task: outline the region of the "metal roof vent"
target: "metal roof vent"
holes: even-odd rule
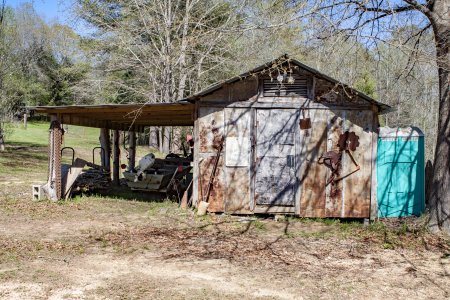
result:
[[[280,75],[275,79],[263,79],[263,97],[302,97],[307,98],[308,96],[307,79],[295,74],[290,75]]]

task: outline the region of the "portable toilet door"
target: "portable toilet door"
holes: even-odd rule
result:
[[[377,161],[377,185],[378,217],[389,217],[418,216],[422,214],[424,210],[425,196],[424,171],[425,170],[424,157],[424,136],[421,130],[415,127],[403,128],[394,128],[382,127],[379,131]]]

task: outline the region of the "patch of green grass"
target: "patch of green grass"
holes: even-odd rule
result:
[[[252,220],[252,224],[254,228],[260,231],[262,231],[266,230],[266,224],[263,222],[257,219],[253,221]]]
[[[48,144],[49,129],[50,123],[41,121],[37,122],[29,122],[26,130],[22,125],[12,127],[12,133],[6,137],[6,143],[11,144],[25,146],[47,146]],[[69,125],[64,126],[65,131],[64,138],[64,146],[68,146],[76,148],[80,148],[91,149],[99,144],[98,140],[99,136],[99,129],[95,128],[91,128]]]
[[[46,169],[47,158],[47,154],[44,148],[35,148],[17,149],[13,149],[7,148],[6,151],[2,152],[0,156],[0,178],[5,175],[28,174],[27,179],[31,177],[45,173]],[[8,178],[4,178],[5,181],[8,181]]]

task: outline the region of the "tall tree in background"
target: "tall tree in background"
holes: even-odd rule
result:
[[[103,53],[106,62],[103,67],[108,76],[104,83],[117,87],[116,102],[169,102],[184,98],[187,94],[191,94],[223,77],[224,67],[230,60],[229,38],[238,24],[237,19],[238,8],[232,7],[229,1],[217,0],[157,0],[153,1],[137,0],[78,0],[78,14],[86,21],[97,29],[95,36],[98,53]],[[170,129],[166,128],[164,132],[164,143],[163,152],[168,152]]]
[[[6,133],[5,130],[5,124],[11,120],[14,114],[20,106],[20,100],[15,95],[14,90],[10,89],[9,80],[14,71],[15,58],[13,54],[14,45],[12,43],[15,32],[15,28],[11,25],[12,21],[12,10],[5,6],[5,1],[3,0],[0,7],[0,151],[4,151],[4,142]]]
[[[25,112],[24,108],[28,105],[58,105],[78,103],[81,99],[76,89],[91,70],[90,64],[84,62],[85,58],[84,53],[81,48],[81,41],[78,35],[68,26],[55,23],[50,25],[42,19],[36,12],[31,3],[25,3],[14,9],[5,5],[5,1],[1,1],[0,8],[0,129],[3,141],[5,135],[4,126],[13,120],[14,116],[19,116]]]
[[[339,34],[343,34],[349,37],[354,37],[368,48],[374,48],[383,43],[387,43],[392,36],[392,32],[396,32],[400,28],[408,26],[416,30],[410,30],[407,41],[413,41],[413,48],[408,48],[412,43],[406,43],[397,49],[402,52],[402,47],[406,48],[411,54],[416,54],[415,50],[421,39],[427,32],[431,31],[434,37],[434,53],[426,57],[420,58],[434,61],[437,65],[439,84],[439,104],[438,121],[433,176],[430,196],[432,225],[436,227],[450,231],[450,99],[449,91],[450,73],[450,6],[448,0],[394,0],[390,1],[346,0],[342,1],[326,0],[311,0],[306,3],[297,1],[302,6],[299,16],[311,16],[311,20],[321,20],[317,23],[322,25],[322,39]],[[412,55],[404,72],[408,72],[418,59]]]

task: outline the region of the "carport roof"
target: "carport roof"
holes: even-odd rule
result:
[[[37,114],[56,115],[63,124],[75,125],[88,127],[105,128],[123,130],[127,130],[132,129],[136,131],[141,131],[146,126],[192,126],[194,123],[194,105],[186,101],[181,101],[174,103],[129,104],[82,105],[58,106],[38,106],[28,108]]]

